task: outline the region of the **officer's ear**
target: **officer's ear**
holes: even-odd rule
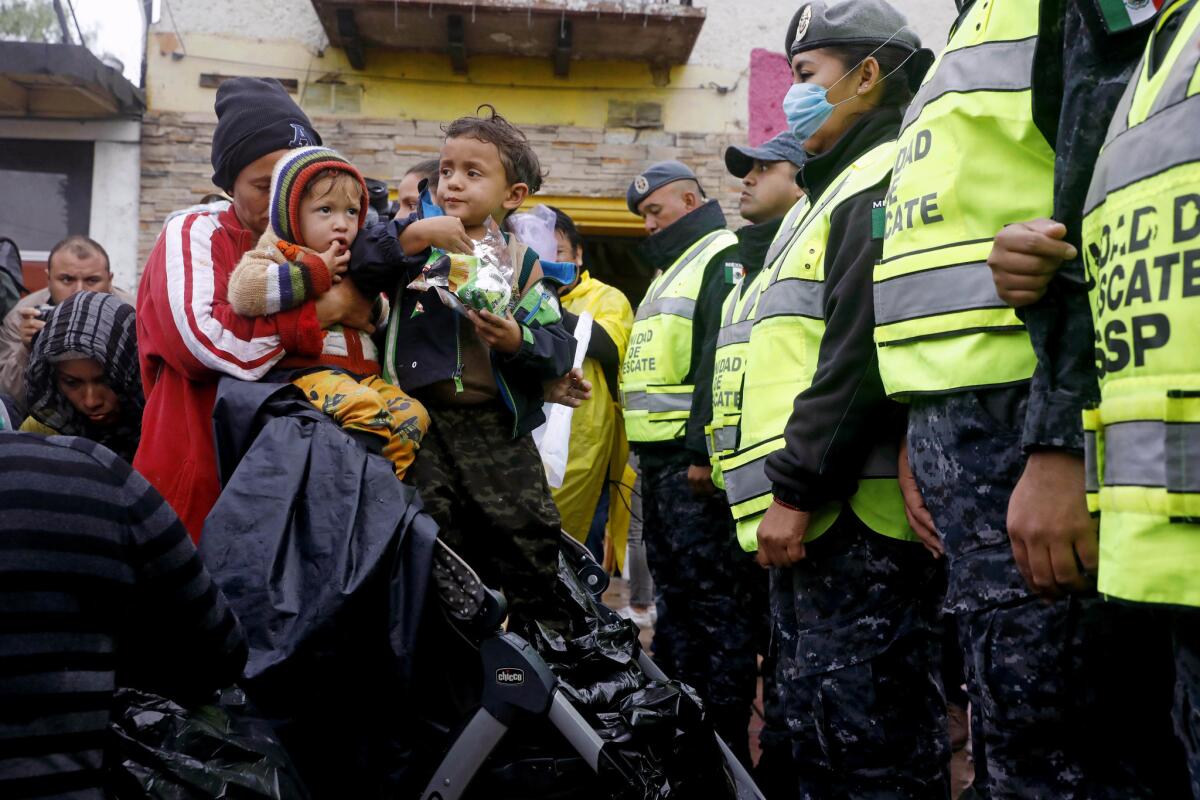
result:
[[[696,209],[702,204],[702,199],[699,185],[693,181],[680,181],[680,196],[685,208],[689,211]]]

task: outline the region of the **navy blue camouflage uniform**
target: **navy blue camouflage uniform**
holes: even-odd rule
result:
[[[778,651],[777,677],[791,739],[797,780],[791,795],[814,800],[940,800],[949,796],[949,739],[940,672],[940,631],[935,611],[941,595],[940,566],[917,542],[892,539],[866,528],[846,503],[835,525],[806,546],[806,557],[790,567],[771,569],[772,648]],[[785,446],[768,457],[766,469],[776,499],[796,508],[810,511],[854,495],[865,458],[878,442],[899,442],[904,432],[904,408],[886,397],[879,374],[873,338],[872,272],[883,243],[872,236],[872,206],[887,193],[885,181],[841,203],[831,217],[825,269],[824,333],[813,383],[797,397],[784,434]],[[798,178],[814,206],[845,167],[868,150],[897,136],[901,111],[886,107],[862,116],[829,151],[806,162]]]
[[[1131,610],[1101,600],[1092,591],[1048,603],[1033,596],[1016,568],[1006,526],[1009,501],[1030,452],[1057,450],[1082,455],[1081,408],[1098,396],[1092,368],[1092,323],[1080,263],[1067,263],[1044,300],[1022,312],[1039,362],[1030,383],[912,400],[909,417],[909,451],[912,468],[945,547],[949,582],[943,609],[955,619],[963,649],[972,714],[976,792],[983,798],[1164,798],[1181,796],[1180,772],[1169,765],[1179,745],[1170,738],[1170,653],[1162,638],[1163,622],[1148,620],[1135,634],[1123,638],[1119,630],[1132,621]],[[1091,0],[1044,0],[1040,6],[1039,46],[1034,69],[1033,113],[1036,124],[1056,150],[1054,218],[1067,224],[1069,239],[1078,247],[1082,205],[1107,124],[1142,47],[1136,40],[1104,41]]]
[[[770,631],[768,616],[768,573],[736,544],[736,528],[727,507],[723,510],[729,527],[730,559],[734,562],[737,601],[746,608],[745,618],[753,623],[756,636],[750,645],[753,653],[763,656],[762,675],[763,726],[759,733],[760,759],[754,774],[761,790],[769,797],[772,793],[768,787],[791,778],[790,747],[775,674],[775,656],[769,651]],[[707,451],[705,428],[712,418],[712,384],[715,361],[716,339],[709,336],[703,343],[704,347],[695,374],[691,416],[688,423],[685,440],[689,453],[696,454]],[[741,267],[742,279],[736,286],[744,292],[761,272],[768,251],[782,221],[778,219],[745,226],[737,230],[738,242],[736,250],[727,251],[724,263]],[[736,669],[739,676],[745,671],[745,664],[740,655]],[[736,634],[739,645],[745,641],[741,634]]]
[[[1096,757],[1126,775],[1138,775],[1145,784],[1132,783],[1128,796],[1162,798],[1187,796],[1184,748],[1195,798],[1200,798],[1200,670],[1195,669],[1200,648],[1200,611],[1189,609],[1159,609],[1135,603],[1111,602],[1096,605],[1103,624],[1091,632],[1094,663],[1110,729],[1120,731],[1108,747],[1097,741]],[[1092,0],[1043,0],[1038,58],[1034,74],[1034,111],[1040,127],[1056,134],[1054,218],[1067,226],[1067,239],[1080,250],[1083,208],[1096,160],[1112,115],[1145,49],[1151,26],[1112,33]],[[1099,401],[1095,369],[1094,333],[1082,259],[1062,263],[1042,300],[1019,311],[1028,329],[1038,364],[1032,380],[1023,439],[1025,450],[1044,448],[1083,452],[1081,410]],[[1155,59],[1160,59],[1173,40],[1184,13],[1168,18],[1155,38]],[[1173,726],[1166,712],[1173,704],[1176,719]],[[1123,733],[1138,730],[1136,738]]]
[[[654,641],[655,660],[670,675],[696,688],[717,731],[744,763],[749,763],[748,725],[757,679],[755,632],[765,611],[763,601],[754,602],[755,579],[761,580],[761,571],[735,543],[728,504],[723,491],[699,498],[693,494],[687,480],[688,466],[709,464],[703,439],[690,447],[682,424],[679,439],[664,443],[631,443],[641,469],[644,538],[647,558],[658,596],[658,613]],[[736,245],[720,252],[707,263],[694,315],[691,368],[683,383],[696,383],[705,351],[711,356],[720,324],[720,308],[731,286],[726,276],[736,262]],[[727,226],[719,204],[711,200],[645,240],[639,251],[644,260],[656,266],[667,266],[704,235]]]

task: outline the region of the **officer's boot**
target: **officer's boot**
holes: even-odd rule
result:
[[[747,770],[753,769],[749,748],[749,739],[750,705],[748,701],[744,706],[710,706],[708,716],[717,733]]]

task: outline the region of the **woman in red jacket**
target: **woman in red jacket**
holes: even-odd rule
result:
[[[213,182],[233,198],[232,205],[200,207],[169,216],[143,270],[137,305],[137,329],[142,377],[146,398],[141,442],[133,464],[174,508],[195,541],[199,539],[203,524],[220,491],[211,418],[218,379],[222,374],[252,381],[262,377],[287,353],[315,356],[321,352],[324,328],[337,323],[370,331],[370,305],[349,282],[341,283],[316,300],[272,316],[251,319],[235,314],[227,302],[227,280],[243,254],[252,248],[267,226],[271,169],[288,149],[322,143],[307,117],[276,80],[239,77],[225,82],[218,89],[215,107],[218,120],[212,143]]]

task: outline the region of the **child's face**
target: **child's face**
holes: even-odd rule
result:
[[[482,226],[489,216],[500,222],[508,211],[519,207],[528,192],[528,186],[523,183],[509,184],[496,144],[467,137],[447,138],[442,149],[440,163],[440,178],[437,191],[438,202],[447,215],[459,218],[467,228]]]
[[[335,179],[322,178],[311,182],[301,202],[299,212],[300,244],[317,252],[325,252],[336,241],[339,245],[338,254],[348,249],[357,235],[359,215],[361,211],[361,195],[356,181],[349,174]]]
[[[406,217],[418,209],[420,202],[420,195],[418,188],[423,176],[417,173],[408,173],[401,181],[398,187],[399,214]]]

